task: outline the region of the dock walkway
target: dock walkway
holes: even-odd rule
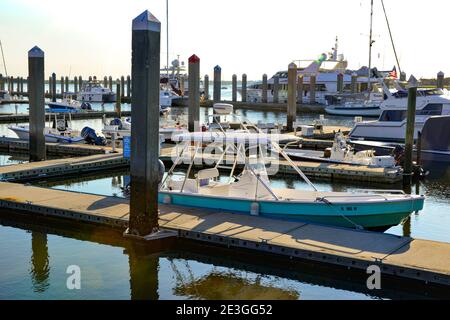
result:
[[[450,244],[384,234],[275,220],[251,216],[237,215],[226,212],[165,205],[160,205],[160,225],[162,229],[176,231],[179,237],[234,248],[242,248],[289,257],[342,266],[355,269],[365,270],[372,265],[378,265],[383,273],[402,278],[412,279],[441,285],[450,286]],[[129,212],[129,201],[125,199],[64,191],[0,182],[0,208],[18,210],[28,213],[106,225],[124,229],[128,226]]]
[[[113,111],[92,111],[88,112],[79,112],[70,114],[72,120],[95,119],[101,119],[104,115],[108,118],[113,118],[117,117],[117,112]],[[0,123],[25,123],[29,122],[29,114],[24,114],[8,114],[0,115]],[[131,111],[121,111],[121,116],[131,116]],[[49,114],[46,114],[46,119],[48,119]]]

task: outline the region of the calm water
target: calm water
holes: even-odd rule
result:
[[[231,298],[254,299],[266,298],[275,299],[365,299],[425,297],[424,293],[413,293],[397,288],[387,288],[375,293],[365,290],[365,280],[353,280],[336,276],[333,271],[321,272],[305,267],[296,267],[294,271],[289,271],[287,266],[269,266],[265,261],[259,262],[254,259],[243,260],[232,252],[228,257],[214,251],[206,253],[198,248],[176,248],[157,254],[135,249],[118,235],[103,235],[97,230],[89,230],[78,233],[59,226],[30,224],[15,218],[0,218],[0,299],[189,299],[224,299]],[[434,166],[428,179],[420,183],[414,192],[427,195],[425,209],[418,214],[414,214],[405,225],[394,227],[387,231],[389,233],[439,241],[450,242],[450,173],[447,167]],[[81,178],[49,181],[40,181],[39,186],[119,197],[124,197],[121,187],[129,180],[127,171],[120,171],[94,176],[86,176]],[[364,188],[392,188],[392,186],[377,186],[365,184],[334,183],[314,181],[321,190],[348,191]],[[66,289],[66,268],[72,265],[80,266],[82,274],[82,289],[77,292]],[[285,119],[285,113],[249,111],[237,111],[251,121],[277,122]],[[290,188],[305,188],[304,184],[298,178],[276,177],[272,179],[272,186]],[[87,125],[100,131],[102,125],[100,120],[73,121],[73,127],[78,130]],[[19,157],[0,156],[0,166],[27,160]],[[352,120],[327,117],[328,124],[351,126]],[[14,136],[5,125],[0,125],[0,135]],[[298,118],[305,123],[310,123],[316,116]],[[202,108],[202,118],[206,118],[209,111]],[[174,109],[173,113],[181,115],[184,109]]]

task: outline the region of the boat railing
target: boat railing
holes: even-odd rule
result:
[[[362,193],[366,193],[391,194],[395,194],[406,195],[406,193],[402,190],[388,190],[370,189],[356,189],[358,190],[354,190],[354,192]]]

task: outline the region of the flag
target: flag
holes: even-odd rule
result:
[[[398,77],[397,70],[395,66],[394,65],[394,69],[389,73],[388,77],[392,79],[397,79]]]

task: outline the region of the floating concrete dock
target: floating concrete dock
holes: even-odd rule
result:
[[[450,286],[450,244],[402,237],[384,234],[268,219],[251,216],[237,215],[227,212],[183,207],[160,205],[160,214],[159,219],[161,228],[176,232],[179,238],[184,238],[232,248],[241,248],[283,256],[293,259],[307,260],[355,269],[365,270],[372,265],[380,266],[382,273],[400,278],[447,286]],[[48,216],[115,227],[123,230],[128,227],[129,211],[129,202],[125,199],[41,188],[0,182],[0,207],[22,211],[28,214]]]
[[[70,114],[72,120],[96,119],[100,119],[104,117],[111,118],[117,117],[117,112],[113,111],[90,111],[88,112],[78,112]],[[0,123],[22,123],[29,122],[29,114],[7,114],[5,115],[0,115]],[[121,116],[131,116],[131,111],[121,111]],[[47,120],[50,114],[46,114],[46,118]]]

